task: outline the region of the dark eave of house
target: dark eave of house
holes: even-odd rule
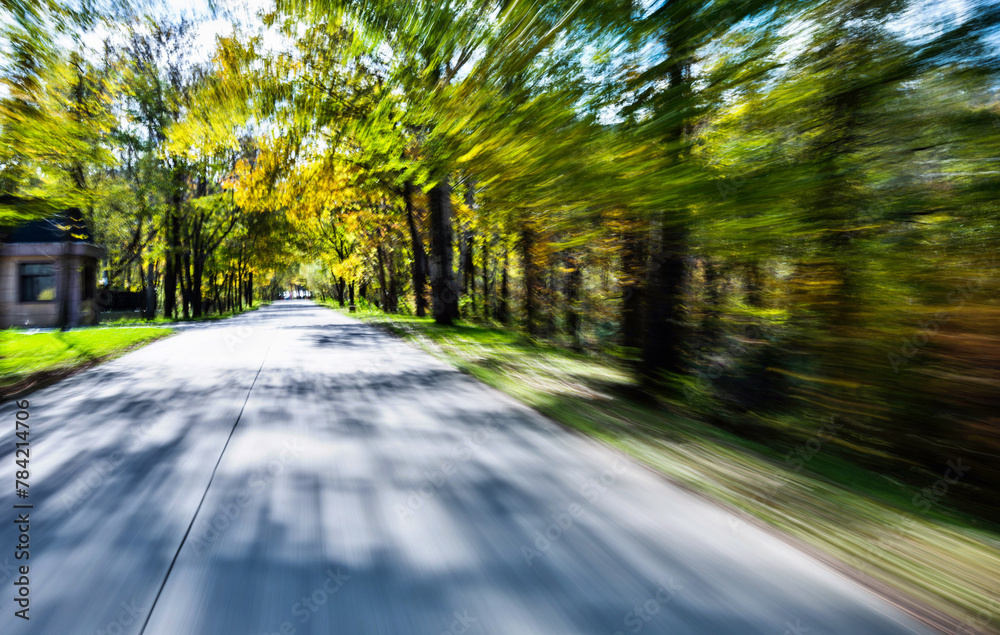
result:
[[[5,244],[26,243],[60,243],[69,242],[76,243],[80,242],[93,244],[93,237],[79,210],[75,209],[70,209],[58,212],[46,218],[27,222],[0,232],[0,239]]]

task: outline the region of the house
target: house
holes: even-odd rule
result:
[[[0,232],[0,328],[12,327],[73,326],[96,323],[98,318],[96,298],[98,266],[106,251],[94,243],[79,211],[71,209]]]

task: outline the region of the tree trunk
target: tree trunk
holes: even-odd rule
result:
[[[686,229],[682,223],[670,224],[673,219],[664,214],[660,249],[651,269],[648,298],[649,308],[649,318],[647,322],[644,346],[643,369],[647,379],[657,379],[661,373],[678,374],[682,372],[682,344],[684,340],[683,305],[683,293],[685,273]]]
[[[581,321],[579,309],[580,291],[582,284],[582,269],[577,253],[569,251],[566,256],[566,266],[569,271],[567,275],[565,293],[567,304],[567,311],[566,315],[567,329],[571,339],[573,350],[580,350],[582,346],[580,328]]]
[[[345,297],[346,283],[343,277],[338,277],[336,285],[337,297],[338,302],[340,307],[343,308],[345,305]]]
[[[483,264],[482,271],[482,295],[483,317],[488,320],[491,316],[491,312],[489,292],[489,281],[488,277],[489,267],[489,257],[490,237],[487,233],[482,236],[482,260]]]
[[[387,282],[385,273],[384,256],[381,241],[376,247],[377,260],[378,268],[380,307],[383,312],[389,312],[389,303]]]
[[[210,303],[209,312],[214,311],[217,313],[221,313],[220,293],[218,281],[218,269],[213,269],[210,277],[212,298]]]
[[[435,322],[440,325],[450,325],[459,317],[458,304],[459,295],[452,266],[451,188],[446,177],[429,191],[431,222],[431,283],[432,303]]]
[[[533,256],[533,251],[535,240],[535,232],[526,222],[522,229],[520,242],[525,289],[524,301],[525,323],[525,329],[530,336],[537,336],[536,309],[539,281],[539,272]]]
[[[180,268],[180,249],[179,242],[180,227],[179,210],[175,209],[170,212],[167,224],[167,251],[165,259],[165,266],[163,286],[164,290],[164,316],[176,318],[177,275]],[[175,201],[175,207],[179,207],[180,203]]]
[[[622,315],[621,319],[622,337],[622,345],[637,352],[642,350],[643,342],[643,316],[646,292],[647,265],[648,225],[638,220],[626,232],[623,238],[622,267]]]
[[[154,319],[156,314],[156,306],[157,302],[155,285],[156,279],[154,271],[154,264],[151,259],[147,264],[147,269],[146,304],[145,319]]]
[[[183,319],[187,321],[190,317],[191,285],[191,265],[189,253],[184,253],[182,257],[182,275],[181,279],[182,295]]]
[[[541,306],[543,313],[543,325],[544,323],[543,335],[547,337],[553,337],[556,333],[556,323],[557,301],[559,296],[558,279],[558,271],[557,262],[555,258],[549,255],[547,259],[547,284],[543,288],[543,299]]]
[[[398,313],[398,298],[399,296],[398,287],[399,289],[397,272],[396,261],[392,256],[392,251],[387,258],[388,296],[388,301],[391,313]]]
[[[193,308],[193,314],[195,318],[202,317],[203,311],[202,284],[203,277],[204,263],[201,258],[195,258],[192,267],[191,292],[191,300]]]
[[[239,268],[235,279],[234,292],[237,303],[237,310],[242,313],[243,309],[243,288],[244,280],[242,271]]]
[[[720,274],[720,267],[710,259],[706,258],[703,262],[704,272],[704,300],[701,325],[701,347],[710,350],[718,343],[722,328],[721,319],[721,304],[723,295],[723,291],[721,287],[724,282],[724,276]]]
[[[415,299],[416,315],[422,317],[426,315],[427,306],[426,289],[427,257],[424,248],[423,241],[416,223],[412,199],[413,191],[413,184],[407,180],[403,188],[403,193],[413,254],[412,267],[412,274]]]
[[[499,322],[503,324],[507,323],[509,319],[509,301],[510,297],[509,278],[509,251],[505,243],[501,243],[504,253],[501,277],[500,299],[497,306],[496,317]]]
[[[475,274],[474,251],[474,233],[468,229],[464,231],[464,248],[462,272],[463,278],[463,293],[467,295],[471,301],[471,310],[473,314],[477,313],[475,294],[476,279]]]
[[[647,298],[648,311],[642,368],[647,382],[682,372],[682,344],[684,340],[683,297],[690,211],[686,206],[661,212],[659,250],[651,269]],[[673,61],[667,66],[668,94],[682,108],[693,102],[693,88],[690,70],[691,61],[690,52],[684,48],[685,41],[683,28],[676,23],[665,35],[665,43],[672,51]],[[680,147],[680,152],[673,152],[664,159],[670,165],[682,165],[691,160],[689,147],[685,141],[685,129],[689,122],[679,119],[666,132],[663,141],[667,147]]]
[[[470,306],[473,316],[477,313],[475,293],[475,287],[476,283],[474,253],[475,235],[466,222],[463,228],[462,237],[461,258],[462,292],[470,298]],[[471,210],[476,210],[475,189],[473,181],[469,180],[465,192],[465,204]]]

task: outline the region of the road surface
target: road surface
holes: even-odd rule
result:
[[[306,301],[287,301],[220,323],[193,328],[29,396],[31,492],[26,500],[14,498],[14,403],[0,405],[4,425],[0,472],[2,488],[0,634],[193,634],[604,634],[872,635],[933,632],[800,551],[752,526],[734,532],[731,515],[598,444],[562,429],[520,404],[387,335]],[[13,557],[21,532],[12,505],[29,503],[29,560]],[[20,564],[29,564],[29,622],[15,616]]]

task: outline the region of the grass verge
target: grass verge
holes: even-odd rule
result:
[[[735,534],[752,521],[774,528],[834,566],[950,634],[997,633],[1000,620],[1000,533],[994,528],[939,505],[930,510],[918,510],[910,502],[916,492],[905,491],[902,485],[818,451],[803,469],[791,469],[777,451],[648,402],[631,398],[637,387],[627,367],[614,359],[592,356],[529,341],[516,332],[467,324],[438,328],[431,319],[362,311],[349,315],[391,331],[459,369],[516,398],[549,417],[615,447],[695,491],[722,503],[734,512],[730,524]]]
[[[37,333],[27,333],[13,329],[0,331],[0,400],[18,395],[69,375],[82,369],[113,358],[172,333],[173,329],[148,327],[140,328],[103,328],[99,327]]]

